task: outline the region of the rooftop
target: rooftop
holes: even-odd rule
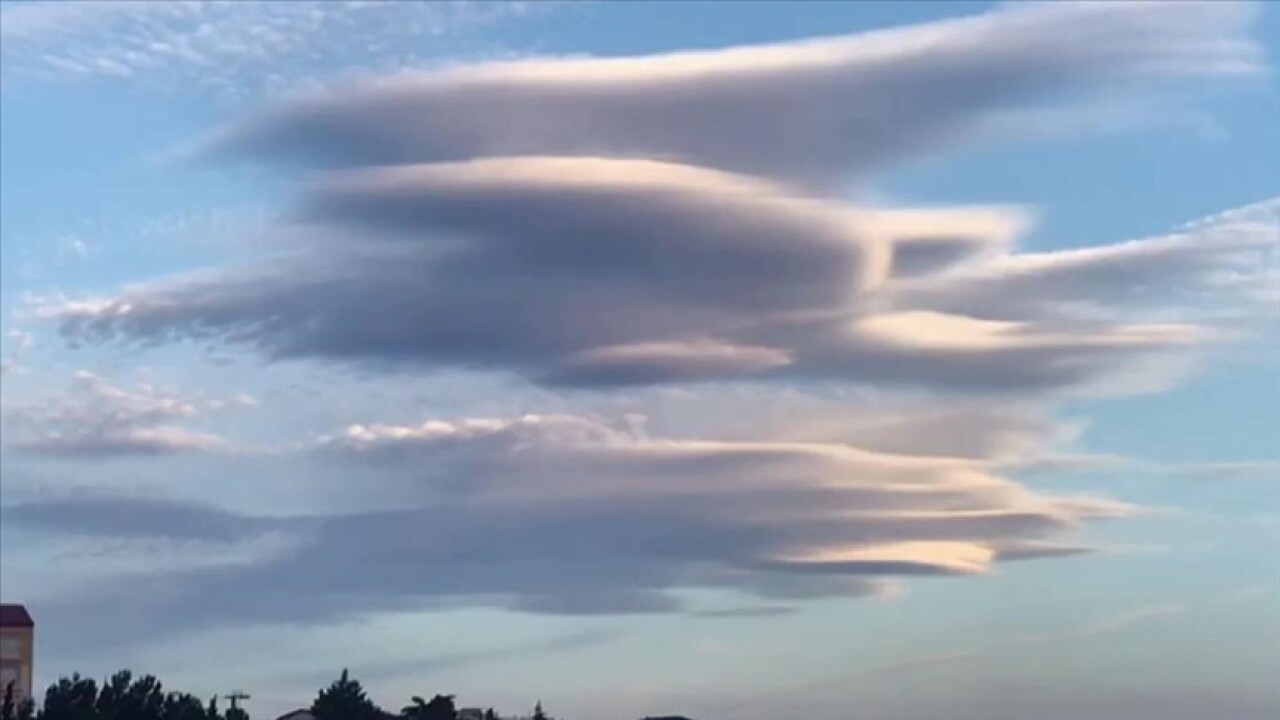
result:
[[[0,627],[34,627],[34,622],[31,616],[23,605],[17,604],[0,604]]]

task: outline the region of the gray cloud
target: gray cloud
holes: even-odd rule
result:
[[[255,526],[251,520],[226,512],[182,502],[149,498],[120,499],[105,497],[80,497],[22,503],[2,510],[6,521],[20,525],[31,526],[62,535],[76,535],[94,538],[150,538],[166,540],[194,540],[230,542],[251,532]]]
[[[1142,74],[1240,73],[1258,69],[1259,49],[1244,36],[1254,12],[1245,6],[1215,3],[1120,4],[1044,4],[1010,7],[974,17],[869,33],[776,45],[629,58],[534,60],[392,76],[295,104],[230,130],[214,145],[247,153],[351,165],[451,161],[510,155],[598,155],[659,157],[756,175],[821,182],[866,174],[888,163],[938,147],[975,127],[992,110]]]
[[[695,611],[690,614],[700,618],[727,619],[760,618],[776,617],[796,612],[794,607],[779,605],[759,605],[755,606],[717,609]]]
[[[1182,276],[1203,265],[1185,251],[1204,230],[1190,231],[1174,250],[1111,246],[1049,258],[1010,250],[1027,218],[1012,209],[884,210],[856,208],[730,170],[809,183],[868,172],[960,129],[991,108],[1031,93],[1136,73],[1245,70],[1255,59],[1255,47],[1240,36],[1253,14],[1244,6],[1180,3],[1164,5],[1036,5],[912,28],[786,45],[631,59],[542,61],[479,66],[385,80],[293,106],[234,130],[222,142],[268,156],[287,144],[313,159],[332,148],[360,167],[328,176],[310,191],[283,258],[141,285],[109,298],[44,308],[73,340],[222,340],[277,358],[315,358],[371,366],[457,367],[508,371],[547,386],[606,387],[747,378],[819,378],[993,392],[1119,387],[1114,378],[1150,373],[1153,363],[1209,337],[1196,328],[1164,321],[1132,322],[1129,301],[1162,272]],[[1208,251],[1219,266],[1238,267],[1239,242]],[[1098,316],[1063,318],[1059,307],[1107,306]]]
[[[217,338],[253,347],[275,358],[312,357],[377,365],[456,366],[510,370],[547,385],[605,386],[748,377],[815,377],[991,391],[1048,389],[1093,383],[1145,359],[1203,340],[1196,328],[1173,324],[999,322],[934,310],[897,310],[890,288],[897,251],[923,243],[956,248],[946,260],[960,268],[1019,257],[999,252],[1025,220],[1016,212],[989,209],[866,211],[796,195],[783,186],[708,170],[651,161],[587,158],[485,159],[462,164],[368,169],[338,174],[312,194],[306,213],[314,224],[298,228],[307,253],[238,270],[222,270],[145,285],[104,300],[63,304],[46,309],[75,340]],[[936,257],[929,263],[945,277],[949,266]],[[908,274],[918,281],[919,258]]]
[[[169,623],[192,628],[224,623],[325,622],[372,612],[479,603],[556,614],[671,612],[686,609],[678,591],[696,587],[729,589],[765,597],[857,596],[883,592],[885,576],[983,574],[1009,549],[1072,532],[1091,519],[1128,515],[1133,508],[1105,499],[1042,496],[990,473],[982,461],[872,453],[837,444],[781,442],[713,442],[649,437],[642,429],[573,416],[531,416],[509,420],[434,421],[419,426],[359,425],[295,454],[299,473],[319,465],[361,475],[360,496],[398,498],[393,509],[350,503],[342,513],[292,517],[248,517],[207,506],[119,497],[48,499],[5,508],[6,527],[48,538],[74,537],[133,542],[149,554],[167,546],[179,555],[193,541],[201,557],[238,552],[237,560],[202,561],[185,570],[168,567],[161,573],[133,570],[129,582],[94,598],[99,607],[133,604],[100,640],[115,642]],[[65,597],[48,608],[50,614],[78,612],[76,599]],[[240,550],[253,538],[269,538],[266,549],[245,558]]]

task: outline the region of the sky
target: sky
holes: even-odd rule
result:
[[[200,696],[245,689],[255,718],[303,706],[345,667],[387,708],[439,692],[514,715],[542,705],[565,720],[605,720],[678,713],[701,719],[1262,720],[1280,715],[1280,156],[1280,8],[1266,4],[712,3],[2,3],[0,14],[0,597],[27,605],[37,622],[36,683],[128,667]]]

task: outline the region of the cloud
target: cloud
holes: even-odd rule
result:
[[[920,281],[902,280],[895,289],[900,304],[1008,320],[1026,320],[1063,317],[1072,319],[1110,317],[1118,313],[1175,313],[1180,317],[1211,317],[1228,309],[1273,317],[1280,297],[1280,198],[1272,198],[1187,224],[1174,233],[1113,244],[1036,253],[1011,253]]]
[[[759,606],[736,607],[695,611],[689,614],[699,618],[726,619],[761,618],[777,617],[790,614],[795,612],[795,608],[782,605],[757,605]]]
[[[1082,636],[1092,636],[1117,632],[1156,620],[1168,618],[1183,614],[1189,609],[1184,605],[1178,604],[1160,604],[1140,607],[1098,620],[1079,629],[1078,634]]]
[[[64,535],[76,535],[90,538],[186,540],[229,542],[247,534],[253,527],[252,520],[229,513],[170,500],[151,498],[112,499],[107,498],[80,497],[28,502],[6,509],[9,519],[16,523],[40,527]]]
[[[1243,5],[1181,3],[1025,4],[972,17],[867,33],[782,44],[623,58],[547,59],[483,65],[375,79],[297,103],[229,130],[214,146],[246,153],[350,165],[454,161],[490,156],[547,155],[657,157],[754,175],[830,184],[936,148],[980,126],[987,113],[1037,99],[1105,86],[1110,81],[1154,74],[1232,74],[1258,70],[1260,49],[1244,35],[1255,13]]]
[[[545,9],[510,3],[500,3],[296,2],[272,4],[221,2],[158,3],[121,1],[95,3],[6,3],[0,13],[5,88],[14,88],[14,83],[106,79],[181,92],[202,91],[235,100],[271,92],[296,92],[298,88],[318,84],[325,73],[355,68],[384,69],[421,59],[425,36],[431,39],[430,45],[446,47],[450,33]]]
[[[1021,257],[1002,250],[1027,219],[1009,209],[868,210],[798,195],[785,186],[717,171],[646,160],[529,157],[348,171],[329,177],[309,195],[300,223],[287,233],[286,258],[144,284],[112,298],[62,303],[43,309],[76,341],[222,339],[280,358],[317,358],[376,366],[464,367],[513,371],[544,385],[597,387],[750,378],[818,378],[951,388],[987,392],[1046,390],[1094,384],[1152,358],[1202,343],[1211,335],[1188,325],[1152,322],[991,320],[935,310],[895,310],[896,288],[950,273]],[[895,265],[905,256],[905,277],[895,275]],[[1017,285],[1028,296],[1040,291]]]
[[[115,596],[95,597],[94,603],[128,604],[136,594],[148,595],[142,616],[121,618],[120,630],[163,616],[182,627],[224,623],[325,622],[381,611],[479,603],[541,613],[580,614],[685,611],[680,592],[691,588],[728,589],[766,598],[853,597],[884,592],[885,578],[925,575],[970,575],[990,572],[1004,548],[1072,533],[1091,520],[1129,515],[1132,507],[1104,499],[1040,495],[993,474],[982,461],[867,452],[841,444],[785,442],[725,442],[656,437],[635,426],[579,416],[528,416],[516,418],[433,421],[414,426],[359,425],[291,453],[297,475],[311,477],[306,493],[324,490],[320,467],[345,479],[345,493],[332,494],[333,511],[303,516],[249,516],[198,504],[115,497],[51,498],[7,508],[5,526],[42,537],[74,536],[152,544],[238,546],[253,537],[271,537],[279,549],[249,562],[206,564],[190,572],[138,573]],[[54,605],[73,613],[77,601],[66,597]]]
[[[1033,452],[1001,463],[1007,470],[1021,472],[1057,472],[1125,474],[1202,481],[1280,481],[1280,460],[1247,460],[1197,463],[1193,462],[1171,463],[1114,455],[1102,455],[1083,453]]]
[[[114,386],[88,370],[75,373],[71,391],[45,398],[38,402],[5,406],[3,415],[6,427],[5,448],[55,457],[104,457],[130,455],[150,455],[205,451],[221,448],[224,444],[220,437],[173,424],[191,420],[203,412],[253,404],[253,399],[245,394],[226,400],[189,397],[143,384],[131,390]]]
[[[21,353],[30,349],[35,345],[35,340],[33,334],[29,332],[18,330],[12,330],[8,333],[7,337],[11,339],[16,346],[17,351]]]
[[[1000,544],[995,549],[994,557],[997,561],[1004,562],[1078,556],[1094,552],[1094,548],[1080,545],[1030,540],[1031,541],[1012,541]]]
[[[1257,49],[1241,36],[1254,13],[1240,5],[1172,3],[1165,5],[1033,5],[916,27],[789,44],[640,58],[527,61],[386,78],[286,107],[231,130],[220,143],[271,158],[286,144],[317,162],[328,149],[344,153],[346,168],[313,183],[293,224],[278,227],[280,255],[254,263],[155,281],[106,297],[44,307],[73,341],[225,341],[277,358],[330,360],[352,366],[496,369],[551,387],[611,387],[744,379],[829,380],[947,389],[986,394],[1119,389],[1136,376],[1153,385],[1214,334],[1168,317],[1144,317],[1154,277],[1182,277],[1230,309],[1244,284],[1265,295],[1270,284],[1222,274],[1243,264],[1241,253],[1267,253],[1264,221],[1253,222],[1247,239],[1197,243],[1241,224],[1233,218],[1159,242],[1142,241],[1049,255],[1015,251],[1028,214],[1012,208],[878,209],[837,202],[806,189],[929,150],[996,106],[1067,86],[1102,87],[1108,79],[1149,72],[1224,72],[1251,68]],[[1075,306],[1101,309],[1083,316],[1061,312]]]
[[[1280,461],[1242,461],[1169,465],[1165,467],[1165,472],[1174,477],[1180,477],[1198,480],[1224,481],[1243,480],[1261,480],[1280,481]]]

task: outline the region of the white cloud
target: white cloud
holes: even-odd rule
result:
[[[95,457],[135,454],[165,454],[218,449],[225,445],[216,435],[173,424],[192,420],[205,411],[226,407],[226,400],[207,401],[143,384],[131,389],[114,386],[98,375],[82,370],[74,374],[72,390],[26,404],[6,405],[3,409],[6,431],[4,440],[6,448],[58,457]],[[241,406],[252,400],[246,396],[233,402]]]
[[[194,88],[240,100],[266,92],[293,92],[337,69],[396,67],[414,60],[426,37],[439,46],[453,32],[542,9],[505,3],[423,3],[381,2],[358,4],[308,1],[280,3],[217,2],[138,2],[115,0],[108,2],[4,3],[0,18],[5,87],[11,90],[16,82],[106,78],[189,92]]]
[[[1035,253],[1009,253],[923,280],[904,279],[894,288],[900,303],[1001,319],[1031,319],[1052,316],[1079,319],[1103,317],[1170,314],[1182,318],[1211,317],[1228,309],[1273,318],[1280,295],[1280,198],[1272,198],[1188,223],[1171,234],[1137,239],[1120,243]]]

